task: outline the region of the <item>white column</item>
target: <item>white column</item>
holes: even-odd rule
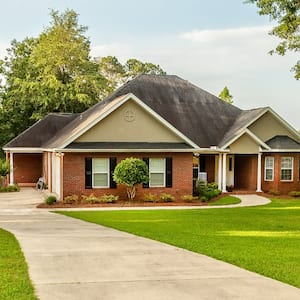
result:
[[[227,158],[226,153],[223,153],[223,157],[222,170],[222,191],[223,193],[227,192],[226,187],[226,162]]]
[[[260,153],[258,153],[258,158],[257,156],[258,161],[257,166],[257,188],[256,192],[262,192],[261,187],[261,162],[262,154]]]
[[[9,160],[10,164],[10,183],[8,184],[13,185],[14,183],[14,170],[13,153],[11,150],[10,152]]]
[[[218,189],[222,190],[222,155],[223,154],[219,153],[218,158]]]

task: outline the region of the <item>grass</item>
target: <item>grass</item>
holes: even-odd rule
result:
[[[225,196],[215,201],[207,203],[209,204],[207,205],[213,206],[222,205],[226,205],[237,204],[241,202],[242,201],[238,198],[233,196]]]
[[[26,300],[37,299],[34,293],[34,289],[29,278],[27,265],[25,259],[21,250],[19,244],[14,235],[0,228],[0,295],[0,299],[11,299]]]
[[[94,211],[60,212],[66,215],[114,228],[141,236],[160,241],[219,259],[295,286],[300,288],[300,200],[285,200],[273,199],[271,204],[265,206],[235,208],[180,210],[111,211]]]

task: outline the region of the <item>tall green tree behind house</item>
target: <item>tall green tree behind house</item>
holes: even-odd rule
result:
[[[37,38],[26,38],[20,42],[13,40],[4,60],[0,60],[0,78],[5,78],[0,84],[0,147],[50,112],[63,112],[78,113],[83,111],[104,98],[129,77],[124,65],[120,64],[116,58],[108,56],[102,59],[102,63],[90,58],[90,40],[85,36],[87,28],[78,24],[78,14],[72,10],[67,10],[62,13],[52,10],[50,14],[51,22]],[[152,68],[146,67],[141,72],[153,72]],[[135,72],[130,72],[132,77],[140,73],[140,68]],[[136,61],[142,65],[150,64]],[[158,71],[164,73],[159,67]]]
[[[225,86],[221,92],[218,97],[228,103],[231,104],[233,103],[233,96],[231,95],[227,86]]]
[[[266,15],[270,16],[271,20],[276,20],[278,25],[273,28],[269,34],[279,37],[281,41],[274,50],[270,50],[270,54],[276,53],[280,55],[285,55],[287,51],[300,52],[300,0],[249,0],[245,2],[256,4],[259,9],[258,13],[261,15]],[[292,69],[295,73],[295,77],[298,81],[300,78],[300,60],[298,60]]]
[[[114,56],[106,56],[108,57],[103,57],[99,59],[100,73],[103,76],[108,80],[108,85],[107,89],[109,93],[113,91],[118,87],[140,74],[147,74],[162,75],[167,73],[158,65],[152,64],[154,63],[145,62],[132,58],[127,60],[124,64],[121,64],[118,59]]]

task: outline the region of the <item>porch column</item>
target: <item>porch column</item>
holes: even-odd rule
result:
[[[63,198],[63,192],[64,178],[63,173],[64,175],[63,167],[64,169],[64,153],[60,153],[60,181],[60,189],[59,194],[60,192],[59,199],[62,200]]]
[[[226,153],[223,153],[223,157],[222,170],[222,191],[223,193],[227,192],[226,187],[226,161],[227,157]]]
[[[256,192],[262,192],[261,187],[261,163],[262,153],[258,153],[258,158],[257,156],[258,161],[257,166],[257,188]]]
[[[14,184],[14,166],[13,157],[14,159],[13,153],[14,152],[10,151],[9,159],[10,167],[10,177],[9,175],[10,179],[9,177],[10,181],[9,184],[12,185]]]
[[[222,190],[222,155],[223,154],[219,153],[218,158],[218,189],[221,190]]]

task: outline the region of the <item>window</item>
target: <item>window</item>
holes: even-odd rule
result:
[[[267,181],[273,181],[274,179],[274,157],[268,156],[266,157],[265,158],[265,173],[264,180]]]
[[[281,160],[281,174],[280,179],[283,181],[292,181],[293,179],[293,157],[282,157]]]
[[[93,158],[92,161],[92,186],[96,188],[105,188],[109,187],[109,159],[105,158]]]
[[[152,187],[164,187],[165,185],[165,160],[164,158],[150,158],[149,161],[149,186]]]

